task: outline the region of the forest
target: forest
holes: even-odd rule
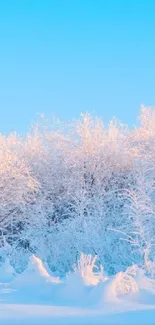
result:
[[[33,254],[42,260],[52,272],[62,276],[71,270],[73,265],[78,261],[81,253],[97,256],[98,263],[103,265],[106,273],[111,275],[121,271],[134,264],[145,268],[147,273],[154,272],[155,221],[155,111],[148,107],[142,107],[136,127],[130,128],[113,118],[107,127],[102,120],[89,114],[81,114],[80,118],[67,123],[53,120],[49,123],[46,119],[42,118],[40,122],[33,126],[28,134],[22,136],[15,133],[7,135],[0,134],[0,261],[1,265],[7,257],[17,273],[21,273],[27,266],[29,257]]]

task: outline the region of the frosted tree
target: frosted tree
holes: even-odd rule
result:
[[[0,195],[0,238],[1,242],[4,242],[4,236],[11,239],[17,232],[19,224],[24,221],[24,216],[27,200],[31,201],[33,196],[34,191],[36,187],[35,181],[31,175],[28,167],[25,160],[22,158],[20,150],[21,150],[20,141],[16,135],[12,135],[7,138],[3,136],[0,137]]]
[[[92,117],[88,114],[81,115],[79,119],[65,125],[61,123],[36,126],[24,139],[15,134],[7,136],[0,135],[0,246],[10,242],[12,249],[12,259],[16,260],[25,253],[34,253],[48,262],[51,268],[62,272],[69,271],[73,264],[77,262],[81,253],[98,256],[98,263],[102,263],[108,273],[115,273],[134,263],[147,265],[149,260],[154,261],[154,213],[155,195],[154,191],[155,185],[155,131],[154,127],[155,115],[152,109],[143,107],[140,114],[140,126],[129,131],[128,127],[113,119],[106,128],[100,119]]]

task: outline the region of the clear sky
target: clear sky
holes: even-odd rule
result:
[[[55,115],[62,119],[70,119],[79,116],[80,112],[88,111],[100,116],[107,122],[112,116],[116,116],[122,121],[131,125],[136,122],[136,118],[141,104],[155,105],[155,0],[16,0],[1,0],[0,5],[0,131],[8,133],[13,130],[20,132],[26,132],[31,124],[37,117],[37,113],[42,112],[47,116]]]

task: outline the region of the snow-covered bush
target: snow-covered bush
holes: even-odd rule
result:
[[[115,291],[117,296],[124,296],[125,294],[136,293],[138,292],[138,288],[137,284],[135,280],[132,276],[125,272],[119,272],[115,277],[115,278],[112,285],[113,285]]]
[[[90,254],[88,255],[81,253],[80,257],[76,264],[72,266],[72,271],[69,272],[66,277],[61,292],[61,297],[75,302],[81,302],[85,303],[91,297],[89,294],[91,290],[92,289],[97,286],[100,282],[102,282],[106,280],[106,278],[103,274],[103,267],[98,268],[95,264],[97,257],[98,256],[94,256],[94,257]]]
[[[100,268],[96,266],[95,261],[96,263],[97,256],[94,257],[90,254],[88,255],[81,253],[80,258],[77,263],[73,267],[75,273],[80,275],[86,285],[97,285],[99,282],[104,280],[103,269],[103,268],[101,265]]]

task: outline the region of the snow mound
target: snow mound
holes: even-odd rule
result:
[[[1,265],[0,270],[0,283],[5,283],[9,282],[13,280],[15,276],[15,273],[13,268],[10,264],[8,259],[6,259],[6,261]]]
[[[60,282],[59,278],[52,277],[47,271],[41,260],[37,257],[33,255],[29,258],[29,261],[27,269],[22,273],[17,276],[13,282],[14,284],[15,285],[27,287],[30,286],[34,287],[35,286],[39,286],[45,284],[56,284],[60,283]]]
[[[81,253],[80,258],[77,263],[77,264],[73,266],[73,272],[70,272],[67,276],[64,284],[61,289],[61,297],[75,302],[86,302],[90,301],[91,292],[93,288],[97,286],[100,282],[104,281],[103,271],[103,267],[101,266],[99,270],[98,269],[98,268],[95,263],[97,258],[97,256],[93,257],[92,255],[88,255]],[[99,272],[94,272],[96,268]]]
[[[126,295],[132,295],[138,292],[139,290],[138,286],[135,279],[130,275],[126,272],[119,272],[115,277],[112,283],[113,290],[115,291],[117,297],[120,297]]]
[[[67,275],[67,277],[64,283],[61,288],[60,293],[59,293],[62,300],[66,300],[68,302],[73,303],[83,302],[86,300],[87,296],[87,289],[79,273],[74,272]]]
[[[99,304],[107,303],[108,304],[125,302],[132,302],[140,304],[155,305],[155,280],[145,275],[145,271],[136,265],[132,265],[134,266],[128,268],[125,272],[120,272],[115,275],[107,280],[102,286],[102,293],[101,298]],[[100,292],[101,294],[101,289]]]
[[[145,275],[145,271],[144,270],[137,267],[135,278],[136,281],[139,289],[138,302],[144,304],[155,304],[155,278],[151,278]]]
[[[135,296],[139,292],[139,288],[137,283],[135,279],[130,275],[126,272],[119,272],[114,276],[108,279],[103,283],[102,288],[102,293],[101,298],[99,302],[99,305],[108,304],[114,304],[118,303],[126,298]]]

